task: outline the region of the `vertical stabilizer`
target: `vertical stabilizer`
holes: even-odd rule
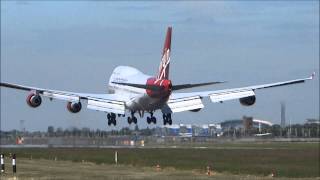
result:
[[[164,44],[162,56],[160,64],[159,71],[157,77],[157,79],[169,79],[169,71],[170,59],[171,43],[172,27],[168,27],[166,35],[166,38]]]

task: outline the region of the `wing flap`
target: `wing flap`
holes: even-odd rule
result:
[[[173,91],[178,90],[186,89],[190,88],[199,87],[211,85],[223,83],[225,83],[225,81],[217,81],[215,82],[200,83],[196,84],[187,84],[173,85],[172,88]]]
[[[253,90],[239,90],[235,91],[230,91],[220,92],[209,94],[209,96],[211,100],[213,103],[226,101],[227,100],[238,99],[251,96],[255,96],[255,94]]]
[[[92,99],[88,99],[88,103],[87,108],[93,110],[101,111],[106,112],[112,112],[118,114],[125,114],[125,106],[124,102],[119,101],[105,100]]]
[[[74,102],[78,102],[80,101],[80,97],[75,95],[71,95],[63,94],[56,93],[44,91],[43,94],[43,96],[53,99],[66,100],[64,101]]]
[[[204,106],[201,100],[200,96],[193,96],[195,97],[190,97],[177,99],[171,100],[168,101],[168,105],[172,112],[179,112],[191,110],[202,109]]]

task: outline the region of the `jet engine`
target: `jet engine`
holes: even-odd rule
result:
[[[67,108],[69,112],[74,113],[78,113],[81,109],[82,107],[81,102],[68,102],[67,104]]]
[[[240,98],[239,100],[241,105],[245,106],[249,106],[253,105],[256,101],[256,97],[254,96],[248,96],[250,97]]]
[[[42,100],[41,96],[33,93],[32,93],[28,95],[26,101],[29,106],[35,108],[41,105]]]

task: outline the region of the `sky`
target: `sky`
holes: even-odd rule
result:
[[[117,2],[112,1],[1,1],[1,81],[52,89],[88,93],[107,93],[107,83],[113,69],[119,65],[127,65],[135,67],[147,74],[156,75],[160,60],[166,28],[171,25],[173,29],[170,74],[173,83],[195,83],[211,81],[227,81],[227,83],[188,90],[184,92],[230,88],[274,82],[306,77],[313,72],[317,73],[315,80],[296,85],[256,91],[257,102],[254,106],[244,107],[236,100],[215,104],[206,99],[204,101],[205,108],[198,113],[186,112],[173,114],[173,124],[200,124],[217,123],[229,119],[238,119],[246,115],[280,124],[280,103],[285,101],[287,123],[304,123],[307,118],[319,118],[319,1],[181,1],[138,1],[134,2],[126,1]],[[93,111],[83,108],[80,113],[72,114],[66,110],[66,102],[57,100],[51,102],[45,98],[39,108],[29,108],[25,100],[29,92],[1,88],[1,130],[21,129],[19,122],[23,119],[25,128],[30,131],[45,130],[50,126],[66,128],[73,127],[107,130],[117,129],[129,126],[124,118],[118,118],[117,127],[107,127],[106,113]],[[145,118],[138,120],[139,127],[153,127],[156,125],[147,125]],[[156,113],[159,127],[162,123],[161,113]]]

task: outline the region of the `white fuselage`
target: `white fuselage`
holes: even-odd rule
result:
[[[108,89],[109,93],[112,93],[127,97],[126,106],[128,109],[134,112],[139,111],[148,111],[148,112],[160,109],[167,103],[167,99],[161,98],[155,98],[151,97],[147,94],[145,89],[133,87],[125,85],[116,84],[112,82],[121,83],[146,84],[147,80],[153,77],[143,73],[135,68],[127,66],[119,66],[114,69],[109,80],[109,84]]]

